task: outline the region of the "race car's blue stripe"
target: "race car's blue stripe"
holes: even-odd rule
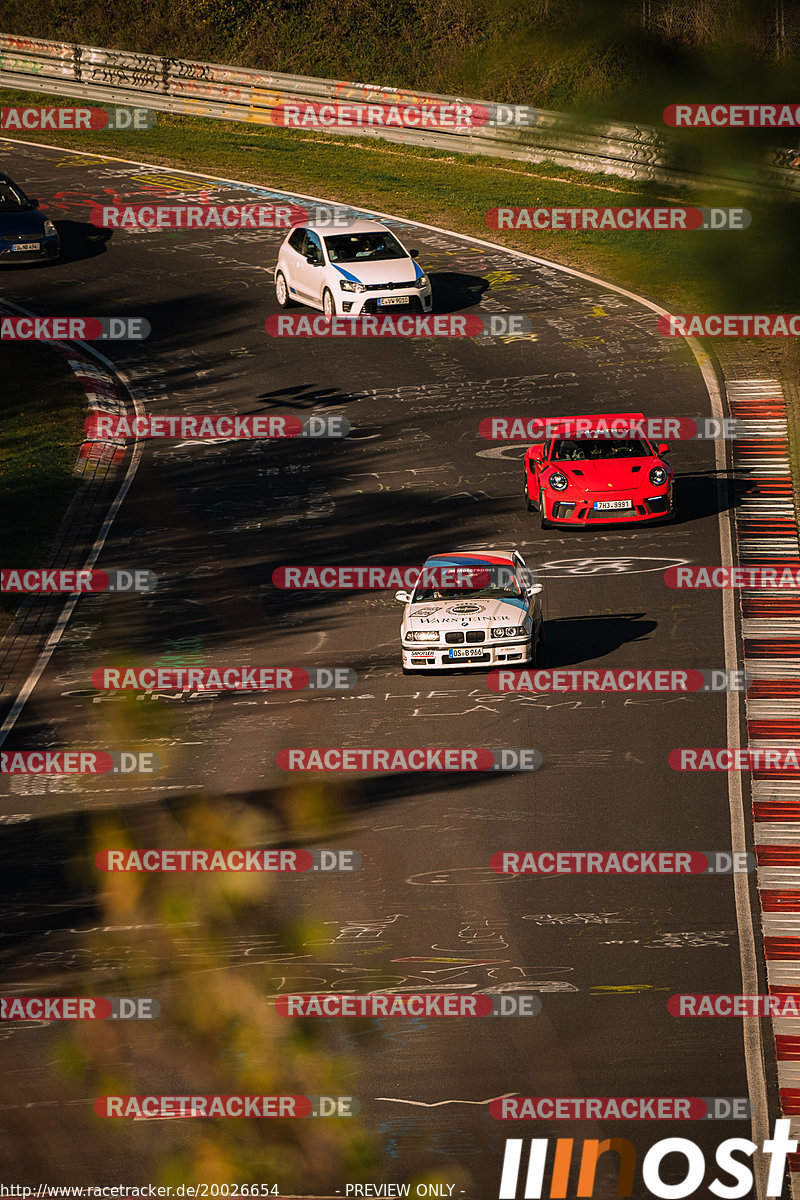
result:
[[[336,264],[332,263],[336,270],[340,272],[348,281],[360,283],[363,282],[354,275],[345,270],[341,267]]]
[[[412,260],[415,270],[415,279],[419,279],[424,273],[420,267],[415,260]]]

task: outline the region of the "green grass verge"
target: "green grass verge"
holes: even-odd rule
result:
[[[5,343],[2,350],[2,421],[0,425],[0,499],[8,516],[3,533],[3,567],[38,567],[44,564],[58,526],[80,482],[72,476],[86,413],[86,397],[62,356],[45,345]],[[0,593],[0,633],[4,632],[19,604],[19,596]]]

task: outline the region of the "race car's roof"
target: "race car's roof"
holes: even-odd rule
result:
[[[569,416],[554,418],[539,418],[542,424],[546,423],[548,437],[567,437],[574,436],[576,429],[591,431],[597,429],[602,430],[611,428],[618,423],[629,423],[644,422],[645,418],[642,412],[629,412],[627,413],[606,413],[590,416],[585,414],[578,416]]]
[[[494,551],[472,551],[468,550],[430,556],[425,563],[425,567],[435,565],[468,567],[503,564],[510,564],[514,561],[511,553],[500,550]]]
[[[317,223],[307,223],[304,228],[320,231],[332,236],[380,232],[387,232],[387,228],[383,223],[367,220],[354,220],[349,222],[333,224],[329,221],[321,221]]]

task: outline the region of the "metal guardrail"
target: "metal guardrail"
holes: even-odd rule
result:
[[[139,53],[84,46],[0,33],[0,85],[122,105],[145,106],[154,110],[273,126],[276,112],[284,102],[351,102],[385,105],[432,103],[469,105],[478,110],[497,107],[478,100],[261,71]],[[751,178],[737,173],[711,180],[681,169],[674,148],[660,131],[644,125],[582,121],[567,115],[540,109],[529,109],[536,123],[516,128],[482,124],[463,129],[425,129],[364,126],[335,128],[336,135],[366,137],[466,154],[483,155],[536,163],[548,161],[562,167],[676,185],[726,183],[754,192],[789,187],[800,191],[800,172],[780,166],[780,151]]]

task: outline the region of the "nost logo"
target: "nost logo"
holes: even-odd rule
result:
[[[773,1139],[765,1139],[761,1148],[755,1142],[739,1137],[728,1139],[719,1144],[715,1153],[715,1163],[725,1178],[704,1184],[707,1169],[704,1152],[696,1143],[686,1138],[674,1137],[662,1139],[649,1148],[641,1163],[641,1193],[659,1200],[683,1200],[687,1197],[714,1195],[740,1200],[753,1194],[754,1172],[740,1156],[752,1159],[759,1150],[769,1159],[765,1196],[778,1197],[782,1193],[788,1155],[796,1152],[798,1143],[790,1137],[790,1120],[781,1118],[775,1122]],[[516,1138],[506,1140],[497,1200],[541,1200],[545,1197],[566,1197],[573,1160],[574,1138],[558,1138],[552,1149],[550,1139],[529,1138],[527,1169],[523,1176],[522,1167],[524,1140]],[[636,1183],[639,1163],[636,1149],[628,1139],[613,1137],[602,1140],[585,1138],[580,1144],[579,1171],[576,1197],[609,1196],[608,1182],[604,1179],[597,1194],[595,1190],[598,1162],[604,1154],[614,1153],[618,1164],[617,1197],[631,1197]],[[679,1182],[667,1182],[662,1177],[662,1166],[667,1156],[679,1158],[683,1177]],[[544,1191],[546,1172],[551,1180],[549,1190]]]

